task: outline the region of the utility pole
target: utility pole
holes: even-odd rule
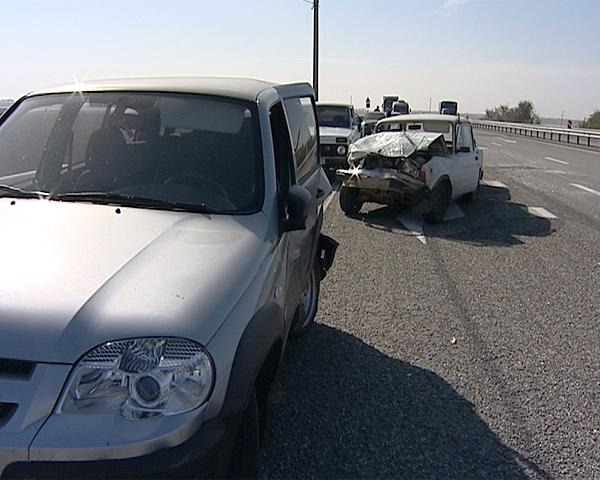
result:
[[[430,97],[429,100],[429,113],[431,113],[432,109],[432,97]]]
[[[315,94],[315,100],[318,101],[319,97],[318,80],[319,82],[319,0],[313,0],[314,25],[313,28],[313,86]]]

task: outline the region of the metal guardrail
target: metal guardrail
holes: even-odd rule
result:
[[[544,127],[536,125],[513,123],[478,120],[470,120],[474,127],[479,128],[524,136],[546,140],[570,143],[571,144],[582,145],[590,147],[600,147],[600,130],[597,134],[586,130],[569,129],[553,127]]]

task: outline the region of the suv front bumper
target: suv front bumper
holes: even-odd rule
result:
[[[181,428],[165,435],[148,431],[149,434],[145,440],[123,445],[112,445],[104,439],[103,432],[98,432],[92,427],[72,436],[70,441],[65,442],[60,437],[55,439],[55,446],[35,447],[36,440],[30,449],[28,457],[21,452],[15,452],[12,456],[10,449],[0,448],[0,457],[4,469],[1,473],[0,478],[4,479],[21,478],[137,478],[176,477],[217,477],[225,475],[234,439],[235,425],[217,418],[205,423],[192,421]],[[67,444],[81,442],[82,434],[89,438],[83,448],[79,446],[72,448]],[[106,418],[107,431],[114,427],[112,419]],[[133,431],[141,424],[131,424]],[[65,437],[74,432],[64,431]],[[182,437],[186,439],[177,444]]]

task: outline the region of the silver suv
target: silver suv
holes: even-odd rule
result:
[[[332,190],[319,164],[318,132],[312,87],[306,84],[280,86],[254,80],[168,78],[105,81],[54,88],[30,94],[16,102],[0,120],[0,263],[3,268],[0,290],[0,469],[1,478],[24,477],[154,476],[158,475],[253,476],[257,473],[258,452],[267,413],[267,399],[289,336],[300,335],[312,325],[318,307],[319,284],[333,260],[337,243],[320,234],[324,199]]]

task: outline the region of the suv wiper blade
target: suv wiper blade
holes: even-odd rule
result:
[[[49,193],[38,191],[31,191],[20,189],[20,188],[8,185],[0,185],[0,196],[5,196],[19,198],[47,198]]]
[[[188,211],[196,213],[212,213],[211,209],[207,209],[205,203],[195,204],[181,203],[149,198],[116,193],[104,192],[74,192],[70,193],[55,194],[50,197],[51,200],[66,201],[87,202],[103,204],[113,204],[121,206],[126,206],[148,208],[162,209],[184,211]]]

